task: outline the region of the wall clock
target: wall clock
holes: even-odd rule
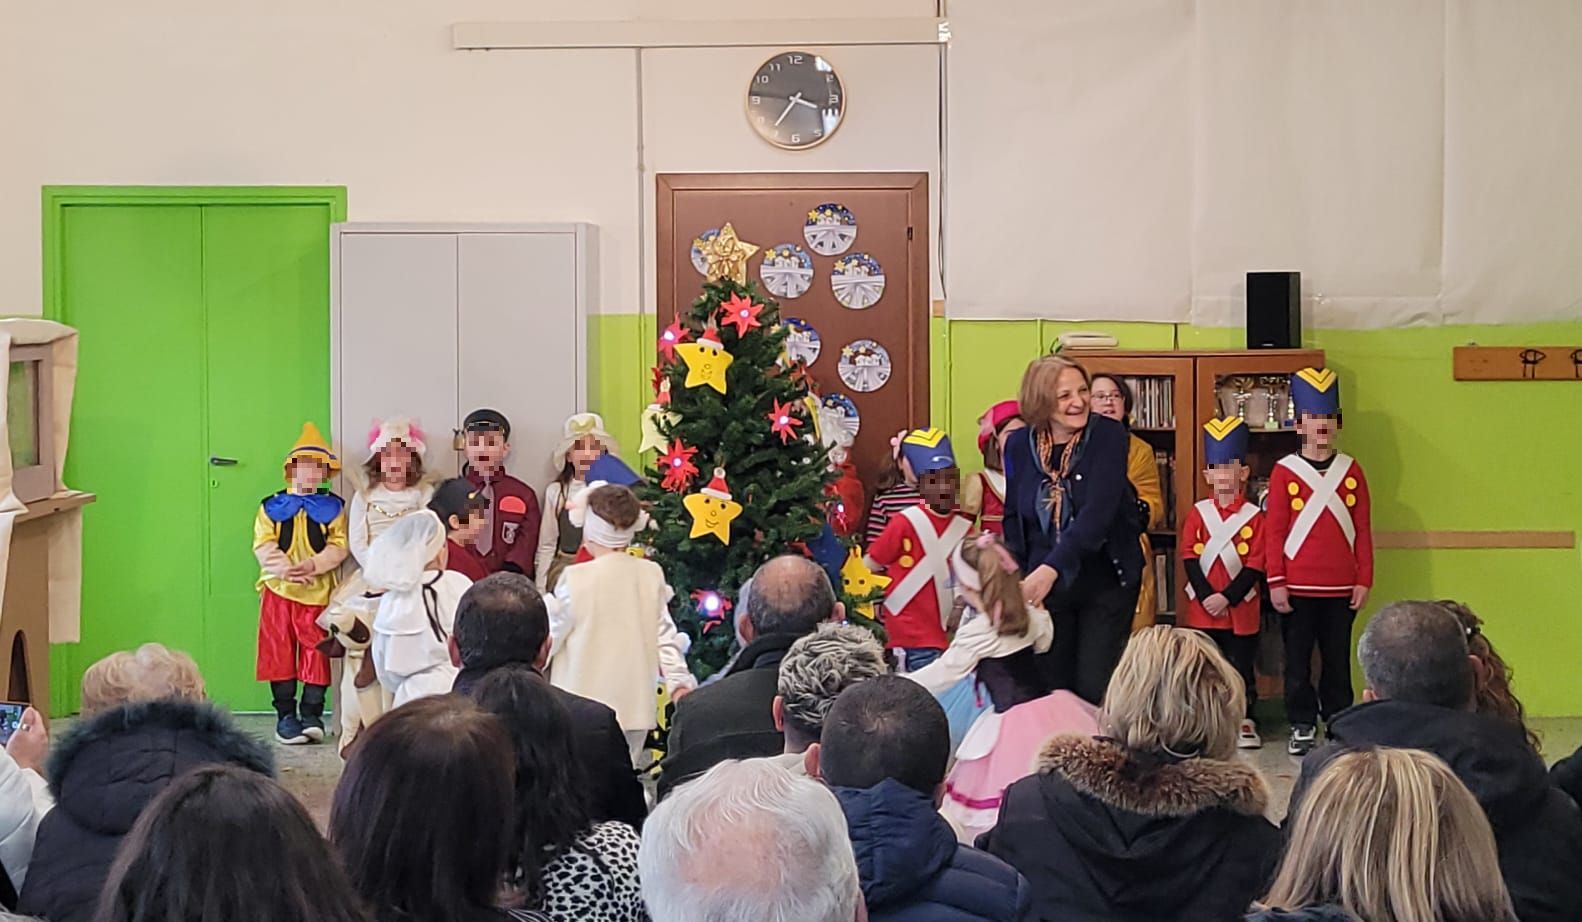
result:
[[[843,85],[833,66],[825,59],[813,53],[794,51],[777,54],[757,69],[747,90],[747,116],[752,127],[763,139],[778,147],[793,150],[809,149],[825,141],[839,128],[844,116],[846,97]]]

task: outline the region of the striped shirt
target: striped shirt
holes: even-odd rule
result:
[[[922,498],[914,486],[908,483],[902,483],[877,493],[871,505],[864,536],[864,546],[871,546],[882,533],[892,516],[922,502]]]

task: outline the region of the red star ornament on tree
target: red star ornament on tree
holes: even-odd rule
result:
[[[793,383],[810,391],[815,390],[815,384],[812,379],[811,374],[806,364],[798,361],[790,370],[790,378]]]
[[[690,339],[690,331],[686,329],[679,318],[674,320],[660,335],[658,343],[658,352],[664,356],[666,362],[674,362],[676,357],[673,347]]]
[[[673,492],[684,492],[698,473],[698,469],[691,461],[699,449],[687,447],[678,439],[673,441],[668,451],[658,459],[657,465],[664,473],[661,484],[664,489]]]
[[[757,315],[765,308],[738,294],[734,294],[720,307],[720,325],[735,325],[738,337],[744,336],[749,329],[762,327]]]
[[[776,400],[768,416],[772,424],[772,432],[779,435],[783,444],[787,444],[793,438],[797,436],[796,427],[803,425],[804,421],[794,414],[795,404],[783,404]]]

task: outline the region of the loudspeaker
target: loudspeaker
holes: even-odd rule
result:
[[[1293,349],[1301,347],[1300,272],[1248,272],[1246,276],[1247,306],[1246,317],[1247,349]]]

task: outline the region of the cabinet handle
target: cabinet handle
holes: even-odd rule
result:
[[[210,456],[209,463],[213,466],[234,466],[238,464],[238,459],[215,456]]]

